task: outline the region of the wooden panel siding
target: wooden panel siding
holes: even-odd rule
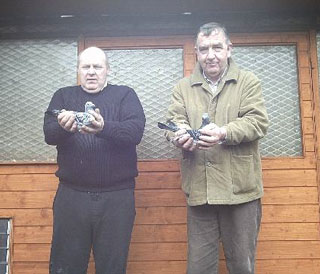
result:
[[[317,67],[314,53],[315,33],[265,33],[263,34],[232,34],[233,44],[244,45],[252,45],[295,44],[297,48],[301,118],[303,153],[302,157],[269,157],[262,160],[265,194],[262,200],[263,206],[263,215],[257,255],[257,273],[262,274],[320,274],[319,191],[319,173],[318,169],[319,155],[319,130],[318,126],[319,114],[318,83],[311,65]],[[140,173],[136,184],[136,217],[129,257],[128,274],[183,274],[186,270],[187,247],[185,198],[180,189],[180,171],[179,162],[175,160],[161,160],[155,161],[141,160],[138,165]],[[54,176],[56,164],[2,164],[0,168],[0,217],[11,217],[13,221],[13,233],[12,274],[48,274],[48,264],[52,231],[52,203],[59,180]],[[180,46],[184,48],[184,74],[190,74],[195,61],[193,46],[193,37],[163,37],[101,38],[82,39],[79,43],[79,50],[94,44],[106,48],[144,48],[169,46],[173,47]],[[221,249],[220,274],[227,274],[223,253]],[[88,273],[94,274],[94,264],[91,257]]]
[[[270,273],[263,270],[280,268],[284,270],[274,273],[285,273],[286,267],[292,266],[291,273],[301,273],[294,267],[296,260],[312,273],[318,273],[320,260],[318,199],[313,193],[317,194],[316,175],[314,170],[300,170],[268,169],[264,170],[265,196],[263,200],[263,222],[259,239],[259,247],[257,257],[257,268],[262,270],[258,273]],[[145,166],[137,179],[137,215],[133,234],[129,260],[128,273],[184,273],[187,249],[186,244],[186,213],[183,195],[180,190],[180,176],[177,162],[171,162],[171,172],[147,171],[147,167],[153,167],[156,162],[158,170],[164,170],[169,164],[165,161],[141,162],[139,166]],[[48,262],[52,229],[52,213],[51,208],[53,195],[57,186],[57,178],[51,173],[11,174],[3,174],[5,167],[1,166],[0,179],[1,193],[13,198],[20,194],[22,198],[9,203],[13,206],[6,211],[7,206],[0,202],[0,215],[12,216],[14,225],[14,242],[13,267],[14,273],[47,273]],[[40,196],[44,196],[42,207],[31,207],[38,204]],[[224,259],[222,262],[221,273],[225,273]],[[287,260],[294,260],[291,266]],[[21,208],[21,199],[25,207]],[[91,273],[95,273],[91,264]]]

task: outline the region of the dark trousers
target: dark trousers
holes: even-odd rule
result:
[[[188,274],[218,274],[219,252],[219,240],[223,245],[226,262],[229,274],[255,274],[255,259],[257,239],[261,220],[261,200],[259,199],[254,201],[237,205],[214,205],[188,206]]]
[[[125,274],[129,247],[135,216],[134,190],[130,189],[108,192],[84,192],[74,190],[62,184],[59,184],[53,207],[53,232],[50,261],[50,274],[86,274],[91,250],[93,250],[96,270],[96,274]]]

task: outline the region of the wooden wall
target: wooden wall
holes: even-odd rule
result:
[[[319,196],[318,142],[319,108],[317,69],[314,51],[314,34],[304,33],[281,34],[233,35],[232,40],[239,44],[286,44],[291,43],[297,45],[298,66],[304,156],[291,158],[263,158],[263,174],[265,189],[265,195],[263,199],[263,217],[257,255],[257,274],[320,274]],[[184,196],[180,189],[179,162],[169,161],[139,161],[140,174],[137,179],[136,200],[137,215],[130,250],[128,269],[128,274],[185,274],[187,249],[186,236],[186,212]],[[12,274],[48,274],[48,262],[52,229],[52,204],[58,180],[54,175],[57,165],[51,164],[10,165],[0,165],[0,217],[11,217],[13,222]],[[192,49],[189,42],[189,65],[185,66],[185,73],[189,74],[192,63]],[[221,250],[221,274],[227,273]],[[89,268],[89,273],[94,274],[92,261]]]
[[[305,274],[320,274],[319,206],[316,173],[315,169],[302,170],[298,169],[291,170],[270,168],[263,160],[264,171],[265,195],[263,199],[263,218],[258,246],[257,263],[257,273],[266,274]],[[186,212],[184,196],[180,189],[180,181],[179,164],[175,161],[139,162],[140,175],[137,180],[136,197],[136,207],[137,213],[130,251],[128,270],[128,274],[185,274],[187,249],[186,236]],[[52,227],[52,203],[57,185],[57,179],[53,173],[56,169],[55,165],[25,165],[21,166],[0,166],[0,217],[13,217],[13,232],[12,269],[14,274],[43,274],[48,273],[48,264]],[[222,256],[220,273],[227,273],[221,251]],[[93,274],[94,265],[91,262],[88,273]]]

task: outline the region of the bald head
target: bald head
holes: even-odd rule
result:
[[[109,66],[107,57],[104,51],[99,48],[95,47],[89,47],[83,51],[79,54],[78,63],[78,72],[81,86],[86,92],[91,93],[96,93],[101,91],[105,85],[107,79],[107,75],[109,70]]]
[[[109,66],[107,54],[101,49],[97,47],[90,47],[80,52],[80,53],[78,57],[78,67],[80,63],[80,61],[83,55],[85,56],[88,55],[95,55],[99,56],[100,55],[105,61],[106,66],[109,70]]]

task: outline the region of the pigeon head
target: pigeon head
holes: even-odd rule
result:
[[[94,104],[90,101],[89,101],[85,103],[85,112],[89,112],[87,111],[92,110],[94,111],[96,107],[95,104]]]

